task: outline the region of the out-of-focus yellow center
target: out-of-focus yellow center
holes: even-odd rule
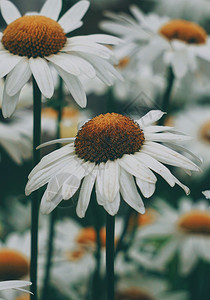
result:
[[[210,144],[210,120],[208,120],[208,121],[204,123],[202,127],[200,128],[199,135],[200,139],[206,143]]]
[[[30,295],[28,294],[23,294],[18,297],[14,299],[16,300],[30,300]]]
[[[80,115],[81,117],[80,111],[71,107],[64,107],[62,110],[62,119],[60,125],[60,137],[63,138],[75,137],[77,133],[78,129],[78,124],[80,120]],[[57,109],[56,111],[55,109],[48,107],[42,109],[42,117],[46,119],[52,120],[56,122],[58,115]]]
[[[117,68],[122,69],[126,68],[128,65],[130,61],[130,58],[127,56],[123,57],[125,58],[120,59],[118,64],[116,66]]]
[[[93,227],[87,227],[82,229],[81,229],[76,239],[77,243],[84,246],[92,245],[96,243],[96,233]],[[104,247],[105,247],[106,243],[106,232],[105,228],[101,228],[100,233],[101,246]]]
[[[159,33],[165,37],[169,40],[173,40],[176,39],[180,40],[189,44],[205,44],[207,39],[207,34],[205,30],[199,25],[193,22],[190,22],[185,20],[181,20],[177,19],[179,20],[174,20],[170,21],[164,25],[159,29]]]
[[[78,156],[79,157],[87,161],[94,162],[99,165],[102,162],[106,162],[109,160],[113,161],[116,159],[120,158],[125,154],[133,154],[139,151],[144,141],[144,135],[138,124],[128,117],[115,113],[109,113],[105,114],[102,114],[92,119],[83,125],[81,129],[78,132],[74,143],[75,147],[75,151]]]
[[[140,289],[134,288],[130,288],[123,291],[118,291],[116,294],[116,300],[156,300],[152,297],[154,296],[149,295],[146,291]]]
[[[6,248],[2,248],[4,249],[0,249],[0,280],[17,280],[29,274],[29,262],[27,258],[21,253],[18,251]]]
[[[183,214],[178,221],[177,224],[180,229],[188,233],[194,234],[209,235],[210,235],[210,212],[206,211],[193,210],[193,211],[188,212]]]
[[[40,57],[48,56],[56,53],[62,49],[66,42],[66,37],[65,33],[60,24],[50,18],[44,16],[34,15],[29,16],[24,16],[17,19],[8,25],[4,31],[2,39],[2,43],[6,49],[15,55],[31,57],[35,58]]]

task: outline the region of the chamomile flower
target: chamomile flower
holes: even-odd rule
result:
[[[176,114],[172,119],[172,121],[177,130],[183,129],[183,133],[193,137],[192,141],[189,142],[189,149],[193,151],[197,155],[202,158],[203,162],[202,167],[205,171],[210,168],[210,105],[204,106],[196,106],[189,108],[189,107],[180,113]]]
[[[28,195],[35,190],[48,183],[47,188],[42,198],[41,205],[41,211],[44,213],[50,213],[61,201],[70,199],[79,188],[83,178],[76,210],[79,217],[84,217],[89,204],[92,188],[96,189],[96,195],[98,204],[103,206],[106,211],[111,215],[115,215],[118,211],[120,204],[120,195],[132,208],[141,213],[145,212],[144,204],[136,186],[137,185],[144,197],[149,198],[154,193],[157,179],[153,171],[157,173],[165,179],[170,186],[177,184],[181,186],[188,195],[189,189],[180,182],[169,170],[164,164],[175,166],[188,170],[199,171],[198,166],[184,156],[159,142],[169,142],[170,147],[175,147],[177,142],[179,143],[188,139],[189,137],[171,132],[166,132],[172,128],[151,125],[163,116],[163,112],[159,111],[151,111],[135,122],[128,117],[115,113],[109,113],[95,117],[84,124],[78,132],[74,142],[63,147],[45,156],[29,175],[29,180],[26,186],[26,194]],[[63,142],[72,141],[72,139],[61,139],[57,141]],[[55,141],[46,144],[56,143]]]
[[[131,10],[135,18],[122,14],[116,15],[110,13],[106,15],[111,18],[111,21],[106,21],[102,22],[101,27],[106,30],[122,36],[126,41],[131,43],[131,53],[135,54],[141,62],[153,62],[161,56],[167,66],[171,66],[176,77],[181,78],[189,71],[195,71],[199,65],[199,58],[202,58],[209,67],[210,57],[210,44],[208,36],[205,30],[199,25],[195,23],[180,19],[171,20],[166,17],[160,17],[154,14],[144,15],[141,10],[132,5]]]
[[[0,147],[11,157],[14,162],[18,164],[22,164],[26,160],[31,158],[32,152],[32,130],[33,124],[32,113],[25,111],[19,111],[14,115],[12,119],[5,121],[0,115]],[[0,113],[1,115],[1,110]]]
[[[171,0],[160,0],[156,1],[157,5],[156,7],[158,12],[163,13],[163,12],[171,17],[176,18],[182,18],[195,21],[202,21],[206,19],[208,19],[210,10],[210,1],[208,0],[179,0],[175,1]]]
[[[181,198],[178,209],[173,208],[162,201],[156,202],[158,208],[162,216],[153,224],[143,228],[139,236],[142,239],[146,240],[151,238],[156,239],[164,239],[164,244],[158,251],[158,252],[153,258],[151,262],[153,268],[157,268],[161,270],[165,269],[168,262],[173,258],[175,254],[178,254],[179,261],[178,268],[181,275],[188,275],[193,269],[199,261],[201,259],[207,262],[210,262],[209,248],[210,244],[210,218],[209,203],[204,200],[200,200],[194,203],[188,198]]]
[[[80,1],[71,8],[58,20],[62,4],[62,0],[47,0],[39,13],[32,13],[22,16],[16,7],[9,1],[5,0],[1,0],[0,4],[3,17],[8,25],[1,35],[0,50],[0,58],[1,66],[0,77],[7,76],[5,84],[2,107],[4,117],[9,117],[14,111],[19,98],[19,94],[22,88],[28,81],[32,74],[35,79],[42,94],[47,98],[51,98],[54,92],[54,84],[52,74],[49,65],[52,65],[63,79],[76,102],[82,107],[86,107],[86,96],[82,85],[78,77],[79,74],[84,73],[91,78],[98,77],[107,84],[111,85],[115,76],[120,78],[120,76],[113,66],[113,54],[111,50],[100,44],[114,44],[119,43],[119,39],[112,36],[99,34],[83,36],[76,36],[67,38],[66,34],[82,26],[82,18],[86,12],[89,6],[89,2],[85,0]]]

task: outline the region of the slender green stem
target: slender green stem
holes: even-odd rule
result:
[[[44,283],[43,287],[42,300],[46,300],[48,296],[49,284],[50,278],[50,274],[52,262],[53,250],[53,243],[55,232],[55,227],[57,216],[57,211],[56,209],[51,213],[49,223],[49,231],[48,246],[46,262],[46,267],[45,274]],[[60,79],[58,93],[58,102],[59,104],[57,108],[57,112],[58,114],[57,119],[57,123],[56,138],[59,139],[60,137],[60,125],[62,118],[63,96],[64,98],[63,91],[63,81],[64,80]],[[57,148],[61,147],[58,143]]]
[[[114,300],[115,298],[115,287],[114,280],[115,282],[114,273],[114,242],[115,222],[115,217],[110,215],[107,212],[106,219],[106,273],[107,293],[107,300]]]
[[[91,300],[96,300],[100,299],[100,294],[101,288],[100,290],[101,284],[100,272],[101,264],[101,239],[100,235],[101,225],[101,220],[100,215],[98,210],[99,208],[96,201],[96,196],[94,188],[91,195],[91,207],[92,209],[94,226],[96,234],[96,248],[95,253],[96,267],[93,275],[92,282],[92,291]]]
[[[32,283],[31,287],[31,291],[34,295],[31,295],[31,300],[37,300],[37,270],[38,248],[38,229],[39,209],[40,199],[39,190],[32,193],[31,226],[31,252],[30,275],[30,279]],[[33,77],[33,106],[34,104],[33,113],[33,166],[35,166],[39,163],[40,159],[40,150],[36,150],[36,148],[41,142],[41,93],[36,82]]]
[[[106,110],[107,113],[111,113],[116,111],[116,105],[115,98],[113,94],[113,90],[111,86],[108,90],[107,95]]]
[[[172,67],[169,67],[168,72],[168,81],[167,86],[165,92],[163,96],[162,108],[161,108],[163,112],[168,112],[169,104],[173,87],[175,80],[174,72],[173,71]],[[162,115],[164,116],[159,120],[158,125],[163,125],[165,121],[166,115]]]
[[[126,235],[128,228],[130,219],[133,213],[133,209],[129,206],[128,207],[127,213],[125,217],[124,225],[121,235],[117,244],[117,245],[115,253],[115,259],[117,255],[120,251],[121,251],[123,247],[124,239]]]

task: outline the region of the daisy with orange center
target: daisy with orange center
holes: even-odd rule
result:
[[[209,203],[204,200],[197,201],[196,203],[192,203],[190,199],[182,198],[179,204],[178,211],[162,201],[157,202],[157,207],[159,208],[161,216],[155,223],[144,228],[142,230],[139,237],[146,239],[151,238],[156,239],[161,238],[161,239],[165,238],[166,240],[158,253],[152,260],[153,267],[163,270],[171,259],[173,259],[174,255],[178,253],[179,263],[179,272],[183,275],[188,275],[201,259],[209,263],[210,261],[209,249],[210,245],[210,218]]]
[[[172,128],[163,126],[154,126],[153,123],[160,119],[164,114],[160,111],[151,111],[136,122],[128,117],[114,113],[97,116],[86,123],[82,127],[78,132],[75,139],[61,139],[46,143],[47,145],[58,142],[73,142],[59,149],[44,157],[38,165],[31,171],[26,188],[27,195],[44,185],[48,183],[47,188],[42,198],[41,205],[41,211],[44,213],[50,213],[61,201],[70,199],[81,186],[79,197],[76,210],[79,217],[84,217],[89,204],[91,194],[93,187],[96,191],[96,196],[98,204],[103,206],[110,215],[115,215],[118,211],[120,203],[120,194],[125,201],[133,208],[140,213],[145,213],[144,204],[136,186],[139,188],[144,197],[148,198],[152,196],[155,190],[157,178],[153,171],[161,176],[167,181],[170,186],[177,184],[181,186],[188,195],[189,189],[177,180],[164,164],[176,166],[187,170],[198,171],[198,166],[184,156],[164,145],[159,143],[167,142],[172,148],[177,146],[175,145],[190,138],[180,134],[173,133]]]
[[[171,66],[175,75],[175,77],[180,78],[187,74],[188,71],[195,71],[199,66],[199,58],[203,58],[209,66],[210,58],[210,44],[208,36],[204,29],[199,25],[195,23],[180,19],[171,20],[165,17],[160,17],[154,14],[144,15],[139,8],[132,6],[131,11],[134,16],[134,19],[129,16],[109,14],[107,16],[111,18],[111,21],[106,21],[102,22],[101,27],[105,30],[117,34],[122,37],[128,42],[132,42],[131,52],[143,63],[148,62],[150,63],[162,57],[166,65]]]
[[[81,74],[85,74],[91,78],[98,77],[107,84],[111,85],[114,77],[120,77],[119,73],[113,68],[113,54],[111,50],[100,44],[114,44],[119,43],[119,39],[111,36],[98,34],[94,35],[78,36],[67,38],[66,34],[82,26],[82,18],[86,12],[89,6],[89,2],[85,0],[80,1],[70,9],[58,20],[62,4],[62,0],[47,0],[39,13],[33,13],[23,16],[11,2],[6,0],[1,0],[0,5],[2,14],[5,20],[8,25],[1,35],[0,50],[0,60],[1,64],[0,77],[7,76],[5,84],[3,99],[3,113],[4,117],[9,117],[14,111],[19,98],[20,91],[33,75],[42,94],[47,98],[51,98],[54,92],[54,86],[52,74],[49,65],[52,65],[63,79],[76,102],[82,107],[86,107],[86,96],[82,85],[78,77]]]

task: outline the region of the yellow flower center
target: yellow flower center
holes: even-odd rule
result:
[[[136,123],[128,117],[115,113],[108,113],[102,116],[102,114],[94,118],[83,125],[80,131],[78,131],[77,136],[75,140],[75,151],[78,156],[83,159],[87,161],[94,162],[98,164],[102,162],[106,162],[109,160],[113,161],[116,159],[120,158],[125,154],[133,154],[138,151],[139,151],[144,141],[144,136],[143,132],[140,128],[137,123]]]
[[[27,275],[28,275],[29,269],[29,262],[27,258],[21,253],[15,250],[14,250],[6,248],[0,250],[0,280],[17,280]]]
[[[161,34],[169,40],[172,40],[177,39],[185,42],[189,44],[202,44],[206,43],[207,38],[207,34],[205,30],[199,25],[193,22],[191,22],[184,20],[172,20],[167,23],[160,28],[159,33]]]
[[[180,218],[177,224],[179,228],[188,233],[195,234],[210,235],[210,212],[206,211],[193,210],[193,211],[188,212],[183,214]]]
[[[3,33],[2,43],[6,49],[15,55],[31,57],[35,58],[40,57],[48,56],[56,53],[61,50],[66,42],[66,36],[61,26],[55,21],[49,18],[44,16],[33,15],[31,16],[24,16],[14,21],[7,26]]]
[[[28,294],[25,294],[21,295],[18,297],[14,299],[16,300],[30,300],[30,295]]]
[[[130,61],[130,58],[127,56],[123,57],[125,58],[120,59],[119,63],[116,65],[117,68],[122,69],[126,68]]]
[[[154,298],[146,292],[140,289],[132,288],[122,291],[118,291],[116,294],[116,300],[154,300]]]
[[[210,120],[208,120],[208,121],[204,123],[199,132],[199,135],[202,140],[209,144],[210,144]]]
[[[88,245],[95,244],[96,240],[96,233],[93,227],[88,227],[81,229],[78,235],[76,240],[78,244],[83,245],[83,246]],[[101,244],[102,247],[106,245],[106,232],[105,228],[101,228],[100,232],[100,236]]]

